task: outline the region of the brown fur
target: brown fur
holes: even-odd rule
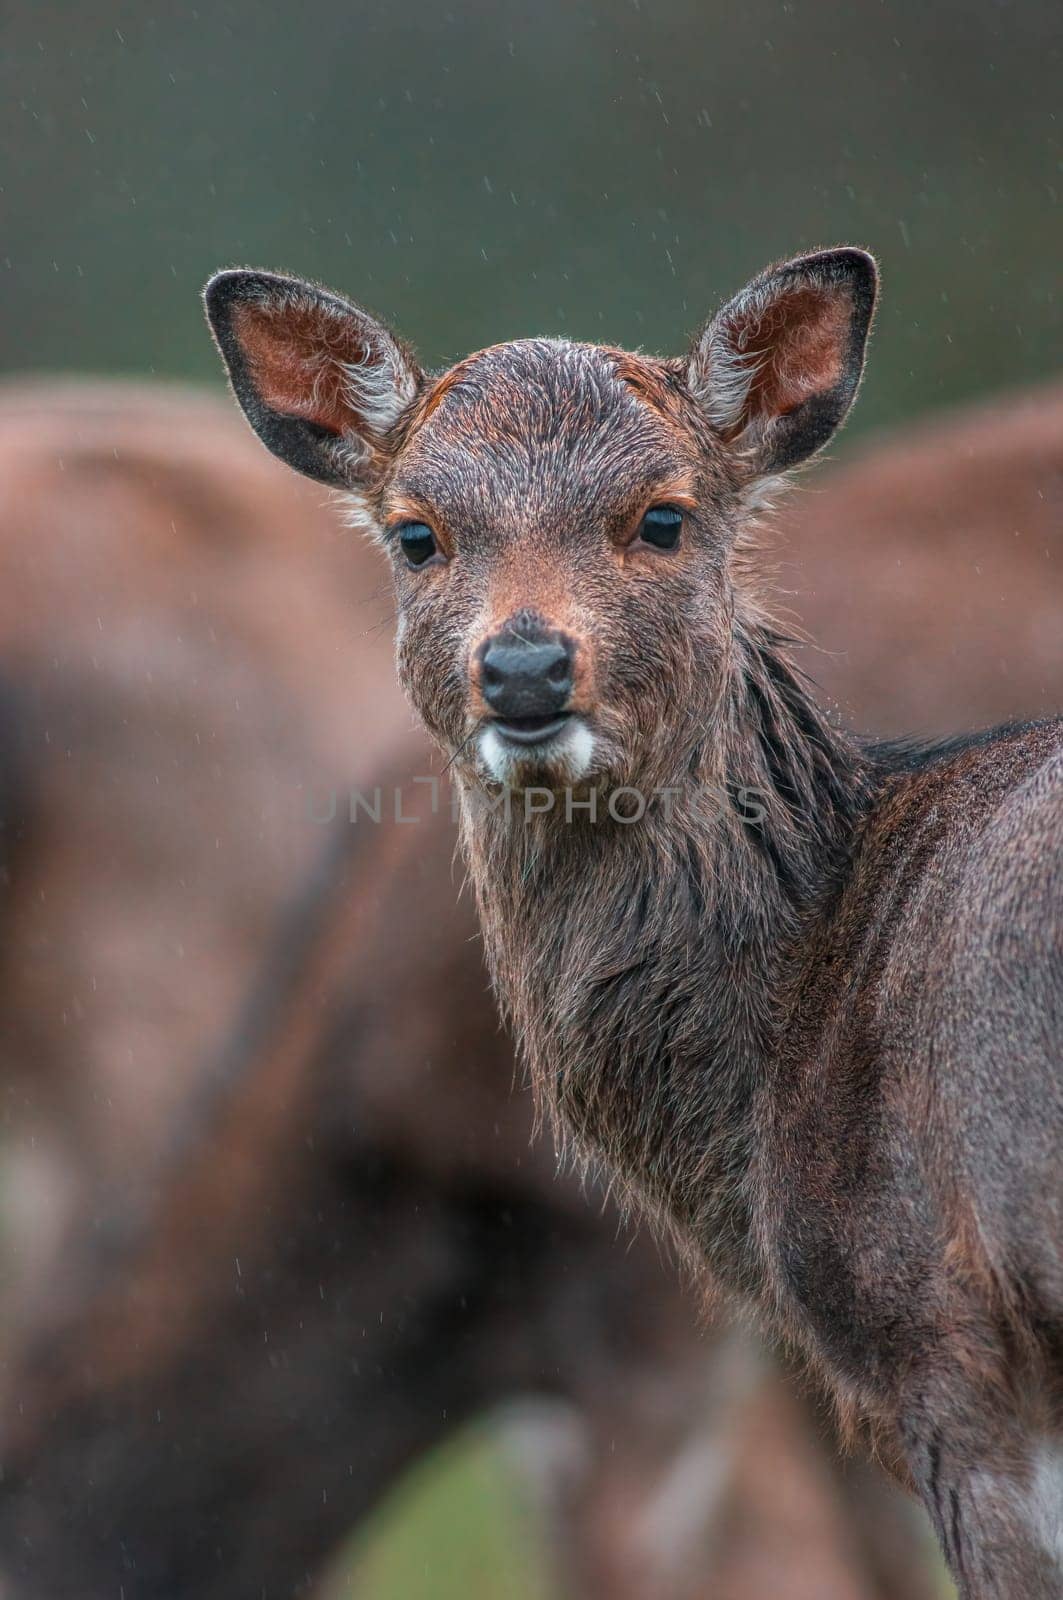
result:
[[[750,581],[741,536],[764,479],[807,458],[843,419],[859,379],[874,287],[865,257],[836,251],[772,268],[726,307],[700,338],[685,367],[641,360],[635,388],[617,375],[637,360],[597,347],[524,340],[473,357],[428,421],[396,431],[387,471],[350,480],[384,527],[392,493],[428,503],[448,557],[412,573],[397,559],[401,677],[428,726],[448,751],[465,790],[463,837],[497,989],[544,1102],[569,1132],[721,1282],[751,1302],[822,1368],[840,1400],[894,1445],[927,1506],[966,1600],[1056,1596],[1063,1585],[1062,1505],[1041,1505],[1037,1453],[1056,1445],[1055,1385],[1063,1302],[1057,1214],[1063,1110],[1060,1097],[1061,734],[1058,725],[1030,726],[928,754],[858,744],[818,710]],[[596,701],[580,725],[594,737],[577,761],[575,744],[497,752],[505,733],[483,728],[475,683],[483,638],[511,626],[518,602],[522,629],[563,630],[592,662]],[[514,793],[670,789],[672,806],[649,805],[639,823],[482,802],[484,779]],[[674,553],[621,542],[618,531],[680,471],[698,502]],[[230,274],[207,291],[223,350],[241,282]],[[757,826],[704,795],[746,786],[762,799]],[[957,1218],[978,1216],[976,1251],[961,1274],[956,1264]],[[640,397],[656,384],[676,394],[670,416]],[[254,372],[242,372],[236,387],[253,417]]]
[[[779,570],[776,588],[815,643],[800,652],[804,667],[858,729],[884,735],[944,735],[962,726],[982,727],[1003,721],[1055,714],[1063,701],[1063,385],[1056,383],[874,438],[858,447],[844,464],[815,470],[780,505],[761,539]]]

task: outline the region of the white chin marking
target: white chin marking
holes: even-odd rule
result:
[[[594,737],[583,721],[576,719],[566,732],[568,747],[567,757],[570,781],[576,782],[585,775],[591,766],[594,749]]]
[[[508,762],[506,752],[501,740],[493,728],[487,726],[479,735],[479,750],[481,759],[492,777],[499,783],[505,783]]]
[[[520,746],[508,743],[490,724],[479,733],[478,740],[480,759],[492,778],[502,785],[513,786],[523,770],[532,766],[541,771],[548,771],[552,780],[570,783],[578,782],[589,770],[594,752],[594,736],[581,719],[573,717],[562,731],[542,746]]]

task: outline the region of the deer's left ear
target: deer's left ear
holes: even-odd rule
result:
[[[234,392],[252,427],[271,451],[298,471],[327,484],[354,489],[366,486],[382,458],[388,431],[417,392],[423,376],[408,351],[388,329],[362,309],[313,283],[265,272],[234,270],[218,273],[205,287],[207,317],[229,374]]]
[[[827,442],[849,411],[862,375],[866,342],[877,296],[878,274],[874,258],[859,249],[841,248],[805,256],[768,269],[723,308],[697,338],[687,360],[687,383],[720,436],[741,453],[754,474],[782,472],[806,459]]]

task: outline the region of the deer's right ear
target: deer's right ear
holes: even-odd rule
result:
[[[387,432],[417,393],[423,376],[409,353],[383,325],[341,297],[305,281],[262,272],[234,270],[217,273],[205,289],[206,313],[237,399],[254,430],[273,453],[301,473],[333,486],[355,488],[366,485],[386,452]]]

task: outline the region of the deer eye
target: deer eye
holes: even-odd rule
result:
[[[675,507],[665,505],[653,507],[645,513],[639,531],[639,537],[643,542],[663,550],[672,550],[678,546],[683,519],[683,513]]]
[[[411,522],[402,526],[399,532],[399,543],[410,566],[415,567],[422,566],[438,552],[438,546],[432,530],[424,523]]]

